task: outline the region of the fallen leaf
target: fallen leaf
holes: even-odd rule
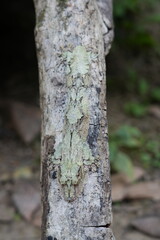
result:
[[[129,231],[125,233],[121,239],[126,240],[157,240],[155,238],[151,238],[151,236],[144,235],[144,233],[140,232],[138,232],[134,230],[135,231]]]
[[[142,182],[135,184],[134,184],[127,188],[125,198],[130,199],[145,199],[147,198],[155,200],[160,200],[160,182],[158,181],[151,182],[147,181],[149,182]]]
[[[7,222],[13,220],[14,214],[14,208],[6,204],[5,205],[5,201],[3,204],[0,204],[0,221],[5,222]]]
[[[117,174],[114,174],[112,177],[112,200],[115,201],[119,201],[123,200],[126,196],[129,184],[141,178],[141,177],[145,175],[145,171],[143,169],[136,167],[135,166],[133,170],[133,174],[132,178],[126,175],[121,173]]]
[[[25,167],[21,167],[15,170],[13,174],[13,179],[17,179],[21,178],[30,179],[31,178],[33,174],[31,168],[30,168],[26,166]]]
[[[140,231],[141,231],[149,235],[155,237],[159,237],[160,239],[160,217],[154,216],[146,216],[148,217],[138,218],[140,219],[135,219],[131,224],[132,226]]]
[[[147,172],[143,171],[145,170],[139,167],[134,167],[133,171],[133,175],[130,179],[128,176],[125,176],[125,180],[127,183],[131,183],[136,181],[143,177],[146,173]]]
[[[112,184],[116,183],[114,182],[119,182],[127,184],[129,184],[138,180],[144,176],[146,172],[141,168],[139,167],[134,167],[133,170],[133,174],[130,178],[128,175],[122,173],[114,174],[112,177],[112,182],[113,180]]]
[[[8,202],[8,195],[6,190],[1,190],[0,193],[0,204],[3,204],[5,201],[5,203]]]
[[[153,106],[150,106],[149,111],[149,113],[156,117],[156,118],[160,119],[160,107],[155,105],[151,105]]]
[[[37,227],[41,227],[42,215],[41,209],[40,206],[34,214],[33,213],[33,217],[32,221],[33,225],[35,225]]]
[[[112,183],[112,200],[113,202],[118,201],[119,201],[123,200],[126,194],[126,185],[123,183]]]
[[[29,143],[39,134],[40,130],[41,121],[40,116],[40,112],[39,108],[26,104],[19,102],[12,102],[10,105],[11,115],[14,126],[14,127],[19,135],[25,143]]]
[[[119,175],[114,175],[116,176],[112,177],[112,200],[115,201],[120,201],[124,199],[145,199],[160,200],[160,190],[159,192],[160,181],[155,181],[141,182],[133,184],[127,184],[126,179],[124,181],[124,178]]]
[[[16,207],[19,212],[26,220],[31,221],[33,213],[35,212],[40,205],[41,200],[40,199],[40,191],[36,184],[31,181],[27,180],[28,181],[22,180],[21,181],[17,181],[14,188],[14,192],[12,196],[13,201]]]
[[[0,176],[0,181],[9,181],[11,178],[11,174],[6,172],[7,173],[2,173]]]
[[[160,215],[160,201],[156,202],[153,204],[153,210],[152,210],[154,214],[156,214]]]

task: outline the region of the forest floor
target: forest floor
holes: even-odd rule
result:
[[[0,240],[40,240],[40,198],[39,175],[40,131],[40,127],[35,134],[34,141],[26,140],[25,132],[21,133],[20,127],[21,123],[17,125],[17,121],[25,121],[27,117],[17,120],[17,114],[15,118],[13,107],[11,113],[4,116],[3,110],[0,121],[0,165],[1,163],[0,172]],[[116,240],[149,240],[160,239],[160,233],[159,229],[160,223],[160,194],[157,188],[157,184],[160,180],[160,169],[145,170],[138,161],[138,159],[134,159],[135,165],[137,165],[140,172],[136,180],[140,184],[136,189],[135,183],[122,181],[124,184],[117,185],[116,180],[113,180],[113,190],[114,194],[113,201],[113,222],[112,227]],[[160,130],[160,120],[154,116],[148,115],[142,119],[133,118],[126,115],[123,110],[124,102],[129,100],[127,98],[117,95],[108,97],[108,103],[109,133],[114,129],[126,123],[141,129],[148,137],[155,138]],[[135,186],[134,192],[130,191],[130,197],[121,196],[123,190],[130,187]],[[147,191],[148,194],[139,194],[144,191],[148,182],[151,184]],[[115,173],[113,176],[117,176]]]

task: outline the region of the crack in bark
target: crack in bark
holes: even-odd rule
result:
[[[96,228],[110,228],[111,224],[105,224],[107,225],[103,225],[93,226],[84,226],[82,227],[89,228],[93,228],[91,227]]]

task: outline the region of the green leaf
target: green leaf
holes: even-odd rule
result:
[[[141,146],[142,142],[142,135],[140,131],[136,128],[128,125],[125,125],[121,127],[116,132],[114,136],[117,141],[119,145],[119,146],[133,148]]]
[[[136,0],[115,0],[114,9],[114,16],[117,17],[121,18],[125,16],[128,12],[135,12],[137,9],[138,5],[138,1]]]
[[[116,131],[116,136],[124,138],[136,137],[140,137],[141,135],[141,133],[138,128],[128,125],[124,125],[120,127],[119,130]]]
[[[139,84],[138,88],[140,96],[144,97],[148,92],[149,88],[149,85],[145,79],[141,79],[139,82]]]
[[[152,154],[153,158],[159,159],[160,161],[160,146],[159,141],[153,140],[149,140],[146,145],[146,151]]]
[[[150,15],[150,16],[146,18],[146,20],[154,23],[160,23],[160,14],[154,14]]]
[[[153,161],[153,166],[157,168],[160,168],[160,159],[157,159]]]
[[[144,167],[149,168],[150,167],[152,162],[152,158],[150,154],[146,152],[142,152],[144,153],[141,153],[141,155],[140,159]]]
[[[110,154],[109,155],[110,161],[111,163],[114,162],[114,158],[115,159],[118,152],[118,147],[117,143],[112,141],[112,142],[109,143],[109,150]]]
[[[119,151],[117,155],[116,154],[116,159],[114,161],[112,167],[113,165],[114,170],[118,171],[116,172],[121,172],[126,174],[127,176],[132,177],[133,175],[133,165],[131,160],[129,156],[124,153],[120,151]]]
[[[135,117],[142,117],[146,115],[147,113],[147,106],[134,102],[130,102],[124,105],[126,106],[124,108],[126,112],[127,113]]]
[[[129,140],[124,142],[124,146],[131,148],[134,148],[142,146],[141,145],[141,140],[137,139],[127,139]]]
[[[157,151],[158,151],[158,148],[160,151],[159,146],[160,148],[159,143],[159,142],[155,140],[149,140],[146,145],[146,149],[151,152],[153,153]]]
[[[151,96],[153,100],[158,101],[160,101],[160,88],[154,88],[151,92]]]

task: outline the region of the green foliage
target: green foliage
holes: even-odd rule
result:
[[[136,128],[128,125],[123,125],[125,126],[122,126],[116,131],[112,134],[110,141],[110,158],[112,169],[118,172],[122,172],[126,174],[131,177],[132,177],[133,171],[133,164],[131,159],[128,153],[127,154],[127,150],[132,149],[138,148],[142,145],[142,141],[143,141],[141,132]]]
[[[125,104],[125,109],[126,113],[130,114],[131,116],[138,117],[142,117],[146,115],[147,111],[147,107],[145,105],[135,102],[128,102],[130,103]]]
[[[126,83],[126,87],[128,91],[128,92],[133,93],[136,95],[138,101],[133,104],[133,108],[136,108],[135,113],[137,109],[138,113],[139,112],[137,104],[138,105],[140,105],[140,113],[142,108],[145,109],[145,106],[143,105],[148,105],[150,102],[155,101],[159,102],[160,100],[160,87],[155,87],[151,85],[153,84],[143,77],[137,74],[139,73],[135,70],[131,68],[128,68],[127,73],[127,77],[128,81]],[[126,112],[131,112],[127,109]],[[128,108],[130,109],[130,106],[126,108]],[[136,113],[134,114],[133,112],[133,115],[136,115]],[[132,105],[131,103],[131,107],[132,109]],[[144,109],[144,113],[145,115],[145,111]],[[142,111],[143,113],[143,109]],[[141,113],[139,114],[141,115]],[[143,114],[142,112],[142,116]]]
[[[139,147],[141,144],[141,132],[136,128],[128,125],[124,125],[122,126],[116,131],[114,135],[114,139],[116,139],[119,145],[119,146],[131,148]]]
[[[132,92],[136,91],[135,90],[136,85],[138,81],[138,77],[137,72],[130,67],[127,69],[126,75],[127,75],[126,87],[127,91]]]
[[[133,12],[135,12],[138,8],[138,0],[122,0],[124,1],[120,0],[117,0],[113,2],[115,3],[114,7],[114,16],[120,18],[124,17],[128,12],[128,11]]]
[[[136,95],[138,94],[142,99],[142,100],[149,101],[153,100],[150,93],[148,93],[148,85],[154,85],[154,81],[150,80],[149,74],[153,77],[152,73],[148,73],[147,69],[144,67],[150,67],[154,70],[151,63],[149,66],[149,62],[153,60],[157,61],[160,54],[159,29],[160,15],[158,11],[159,0],[118,0],[114,0],[114,8],[113,15],[114,13],[115,33],[115,38],[112,49],[113,55],[115,57],[115,61],[120,62],[119,55],[122,55],[121,59],[122,59],[119,69],[120,74],[113,73],[113,76],[112,81],[120,82],[120,89],[124,91],[128,91]],[[156,76],[157,78],[158,71]]]
[[[116,157],[117,160],[115,161],[113,161],[112,167],[113,167],[115,171],[120,172],[122,172],[132,178],[133,174],[133,165],[130,157],[128,157],[130,156],[120,151],[118,151]]]
[[[136,72],[131,70],[128,70],[128,75],[130,79],[127,86],[128,90],[133,93],[134,91],[136,96],[136,101],[134,100],[132,100],[128,102],[124,105],[124,108],[125,112],[131,116],[139,118],[140,117],[144,117],[148,112],[148,106],[153,102],[160,102],[160,88],[158,87],[154,87],[144,78],[138,78],[138,76]]]
[[[109,144],[110,155],[110,159],[112,170],[117,172],[121,172],[129,176],[130,177],[132,177],[133,171],[133,159],[139,159],[144,168],[149,168],[156,167],[160,168],[160,146],[159,141],[153,140],[148,139],[142,135],[138,128],[128,125],[122,125],[121,127],[111,134]]]
[[[150,16],[145,19],[149,22],[157,23],[160,23],[160,14],[151,14]]]
[[[110,153],[110,159],[112,170],[117,172],[121,172],[131,177],[132,177],[133,171],[133,165],[131,160],[129,156],[120,150],[120,148],[119,143],[113,140],[111,140],[109,145]]]
[[[140,155],[140,159],[142,163],[143,167],[148,168],[150,167],[151,159],[151,158],[150,154],[146,152],[142,152]]]
[[[140,155],[140,159],[144,167],[148,168],[153,167],[160,168],[160,146],[159,141],[153,140],[147,140],[145,143],[144,147],[143,145],[143,150]]]
[[[137,85],[137,101],[133,101],[127,102],[124,106],[124,108],[125,112],[131,116],[138,118],[143,117],[148,113],[148,107],[150,103],[155,102],[160,102],[160,88],[154,88],[151,86],[149,84],[145,79],[140,79]],[[130,83],[133,83],[136,80],[133,80],[133,82],[131,80]],[[131,78],[133,79],[135,78]],[[130,85],[131,87],[131,84]]]
[[[145,98],[149,91],[149,86],[150,88],[149,84],[146,80],[146,79],[143,78],[139,80],[138,83],[138,92],[141,98]]]
[[[114,64],[113,71],[111,68],[112,75],[108,76],[111,80],[110,85],[117,87],[112,90],[117,89],[123,93],[127,93],[127,97],[131,100],[125,104],[124,109],[126,113],[135,117],[144,117],[148,112],[149,105],[153,102],[160,102],[160,87],[156,87],[157,85],[159,73],[158,72],[159,67],[158,63],[160,54],[160,43],[159,38],[160,34],[159,29],[160,18],[159,9],[159,0],[114,0],[114,8],[115,38],[113,46],[111,50],[113,54],[111,59]],[[133,158],[139,160],[144,167],[160,167],[160,149],[158,141],[153,141],[149,139],[140,132],[135,135],[136,129],[126,125],[121,127],[115,132],[114,132],[110,138],[110,156],[112,168],[115,171],[119,171],[130,174],[133,167]],[[154,66],[157,66],[157,73],[155,70]],[[147,68],[150,68],[149,72]],[[154,63],[156,61],[156,65]]]
[[[151,92],[151,98],[155,101],[159,102],[160,100],[160,88],[153,88]]]
[[[142,28],[138,27],[134,28],[129,30],[131,30],[128,37],[127,36],[126,42],[129,48],[130,46],[134,51],[134,49],[139,51],[140,49],[140,51],[152,48],[154,48],[156,45],[155,41],[152,35],[146,30]]]
[[[148,151],[153,154],[157,157],[160,157],[160,146],[159,142],[154,140],[149,140],[151,141],[148,141],[146,146]]]
[[[156,44],[155,38],[153,37],[151,33],[145,25],[149,25],[149,16],[147,16],[146,21],[142,20],[144,19],[143,13],[145,6],[149,7],[147,6],[153,7],[153,6],[150,1],[146,0],[142,2],[137,0],[116,0],[114,3],[114,15],[115,25],[117,26],[116,33],[116,40],[119,40],[118,41],[114,43],[122,46],[121,47],[129,48],[135,50],[135,49],[142,52],[148,48],[154,48]],[[150,19],[152,19],[152,24],[154,19],[158,20],[159,19],[157,15],[155,15],[151,14]]]

